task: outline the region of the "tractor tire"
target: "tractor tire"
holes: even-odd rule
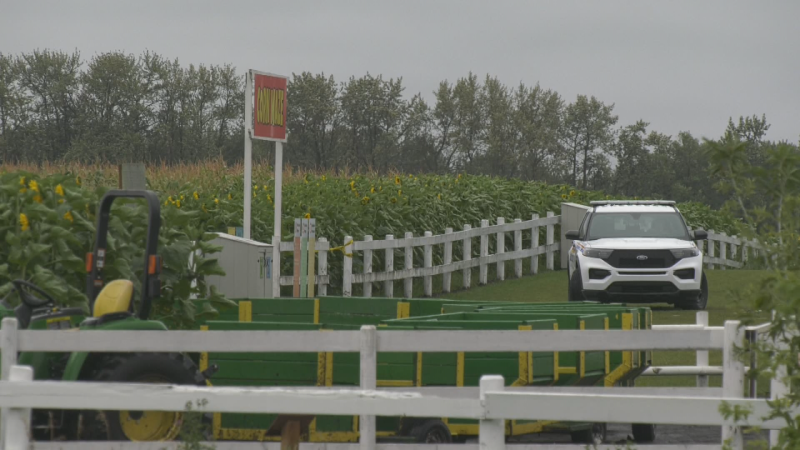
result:
[[[655,432],[656,425],[652,424],[632,424],[632,432],[635,443],[651,443],[655,441],[656,437],[656,430]]]
[[[181,354],[147,353],[137,353],[128,355],[111,355],[104,357],[96,364],[89,380],[96,382],[153,383],[205,386],[205,379],[191,359]],[[137,411],[84,411],[82,415],[83,437],[89,440],[132,441],[170,441],[178,438],[183,420],[183,412]]]
[[[422,422],[412,428],[409,434],[413,437],[415,442],[421,443],[440,444],[452,443],[453,439],[450,431],[447,425],[440,420],[428,420],[423,422]]]

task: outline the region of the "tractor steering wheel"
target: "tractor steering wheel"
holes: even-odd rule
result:
[[[50,304],[55,304],[55,300],[45,291],[33,284],[23,280],[15,280],[11,282],[19,294],[21,302],[32,309],[41,307]],[[29,290],[35,292],[45,298],[40,298],[30,293]]]

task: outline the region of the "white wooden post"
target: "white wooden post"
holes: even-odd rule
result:
[[[30,446],[29,434],[30,430],[31,412],[30,408],[9,408],[2,414],[9,417],[5,419],[3,448],[7,450],[28,450]],[[12,382],[16,381],[29,382],[33,380],[33,371],[31,367],[25,366],[15,366],[10,369],[8,381]]]
[[[788,394],[790,391],[789,387],[784,382],[787,376],[787,372],[785,364],[778,367],[778,368],[774,376],[770,382],[770,396],[771,400],[775,400]],[[780,430],[770,430],[769,444],[771,448],[778,445],[778,442]],[[788,348],[787,342],[772,342],[775,349],[780,351]]]
[[[405,269],[408,270],[413,269],[413,247],[411,241],[413,237],[413,232],[406,232],[405,235],[406,242],[405,249]],[[404,279],[404,294],[405,298],[412,298],[413,292],[413,277],[409,275],[409,276]]]
[[[726,270],[727,266],[727,244],[724,240],[720,240],[720,250],[721,268],[722,270]],[[727,238],[727,234],[724,232],[722,233],[723,239]]]
[[[446,268],[452,263],[452,240],[447,240],[444,244],[444,258],[443,263]],[[448,271],[443,273],[442,284],[442,292],[447,293],[451,292],[451,272]],[[449,227],[445,229],[445,235],[449,235],[453,233],[453,229]]]
[[[468,261],[472,259],[471,252],[471,248],[472,238],[468,237],[463,239],[462,246],[462,261]],[[463,286],[464,289],[469,289],[471,286],[471,268],[466,268],[462,270]],[[471,230],[471,225],[465,224],[462,229],[467,232]]]
[[[499,255],[503,254],[505,251],[505,234],[501,227],[496,234],[496,254]],[[503,281],[505,278],[505,261],[498,261],[496,265],[496,273],[498,281]],[[497,217],[497,225],[501,226],[505,224],[505,219],[501,217]]]
[[[514,230],[514,252],[522,252],[522,230]],[[516,278],[522,278],[522,258],[514,259],[514,269]],[[521,223],[521,219],[518,218],[514,220],[515,225]]]
[[[0,379],[3,381],[9,381],[12,367],[17,364],[18,346],[18,320],[12,317],[7,317],[2,320],[2,327],[0,330],[0,350],[2,353],[0,361]],[[6,432],[6,421],[10,413],[8,408],[3,408],[0,412],[0,443],[3,443]]]
[[[737,261],[738,245],[734,242],[738,242],[737,236],[735,235],[731,237],[734,241],[731,245],[730,259],[733,261]]]
[[[710,258],[714,258],[715,256],[715,248],[714,241],[710,239],[708,241],[708,254]],[[712,261],[708,263],[708,268],[713,270],[714,268],[715,270],[715,265]],[[714,234],[714,230],[709,230],[709,234]]]
[[[554,242],[554,224],[548,224],[546,228],[546,242],[548,249],[546,255],[546,267],[548,271],[554,270],[554,252],[549,248]],[[548,210],[547,215],[548,218],[554,217],[554,212]]]
[[[327,282],[323,282],[322,278],[328,274],[327,260],[327,256],[328,250],[324,251],[320,251],[318,254],[318,279],[320,280],[318,288],[318,294],[321,296],[327,296]],[[319,242],[328,243],[327,239],[323,237],[319,238]]]
[[[2,329],[0,329],[0,349],[2,349],[2,355],[0,361],[0,378],[4,381],[9,380],[11,369],[17,363],[18,345],[18,324],[17,319],[10,317],[2,319]]]
[[[501,450],[505,449],[505,424],[503,419],[482,419],[479,424],[479,450]],[[480,382],[480,400],[485,411],[486,404],[486,393],[491,392],[504,391],[504,377],[495,375],[486,375],[481,377]]]
[[[539,247],[539,225],[534,225],[532,228],[532,233],[531,248],[535,249]],[[538,273],[539,259],[539,255],[538,254],[531,256],[531,274],[534,275]],[[532,219],[535,224],[538,223],[539,215],[537,214],[532,214]]]
[[[423,248],[424,252],[424,267],[428,269],[432,267],[432,244],[425,244]],[[424,296],[428,297],[432,297],[432,275],[425,275],[423,278],[424,292]],[[424,237],[432,237],[432,232],[430,231],[424,231]]]
[[[725,321],[724,328],[723,365],[722,396],[725,399],[739,399],[744,397],[745,370],[745,366],[738,358],[735,352],[736,347],[742,348],[744,341],[744,334],[743,330],[739,328],[740,321]],[[739,450],[743,449],[743,438],[741,428],[730,425],[722,426],[722,444],[730,440],[731,448],[735,450]]]
[[[749,254],[749,241],[745,239],[745,240],[742,241],[742,265],[744,266],[747,262]]]
[[[342,293],[343,297],[350,297],[352,294],[352,255],[353,251],[352,236],[345,236],[343,268],[343,284]]]
[[[364,249],[363,254],[364,274],[372,274],[372,250],[368,249]],[[368,298],[372,296],[372,282],[366,280],[363,284],[363,296]],[[371,242],[374,238],[370,235],[366,235],[364,238],[364,242]]]
[[[707,367],[709,364],[709,354],[708,350],[698,350],[696,353],[696,366],[701,367]],[[704,328],[708,327],[708,311],[698,311],[696,314],[696,324],[704,327]],[[709,387],[709,379],[708,375],[697,375],[696,380],[697,387]]]
[[[394,271],[394,249],[389,243],[390,247],[385,250],[385,272],[389,273]],[[393,292],[394,282],[392,279],[384,281],[384,296],[389,298],[393,297]],[[394,240],[394,235],[387,235],[385,240],[390,241]]]
[[[695,242],[700,252],[704,255],[705,255],[704,244],[706,243],[702,240],[695,241]]]
[[[360,388],[363,390],[375,390],[377,381],[377,338],[376,327],[371,325],[366,325],[361,327],[360,346]],[[359,441],[361,450],[374,450],[376,447],[376,420],[375,416],[369,416],[361,415],[359,421]]]
[[[479,276],[479,283],[482,285],[486,285],[488,282],[488,267],[485,261],[488,254],[488,232],[483,230],[480,237]],[[488,220],[484,219],[481,222],[481,228],[483,229],[488,228],[489,224]]]
[[[281,253],[280,249],[281,241],[279,236],[273,236],[272,243],[273,247],[272,276],[272,294],[273,298],[280,298],[281,292],[280,276],[281,270]]]

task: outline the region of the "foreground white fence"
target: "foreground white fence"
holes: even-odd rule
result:
[[[452,291],[452,273],[461,272],[462,284],[454,288],[470,289],[472,282],[472,269],[478,268],[478,285],[488,283],[489,267],[494,266],[497,281],[506,279],[506,261],[513,261],[513,276],[519,279],[523,274],[523,261],[530,258],[529,271],[533,276],[539,272],[539,255],[545,255],[545,270],[555,270],[555,254],[563,250],[556,236],[556,226],[562,225],[562,216],[549,211],[543,219],[534,213],[530,220],[496,218],[493,226],[488,219],[482,220],[479,229],[465,223],[460,232],[448,227],[441,235],[426,230],[421,237],[407,231],[402,239],[389,234],[379,241],[368,235],[359,240],[345,236],[341,247],[332,247],[326,238],[319,238],[316,242],[317,257],[316,268],[316,282],[320,295],[327,295],[330,281],[327,251],[338,250],[343,252],[342,296],[352,296],[354,285],[362,285],[362,297],[373,297],[377,286],[382,297],[394,297],[394,281],[403,281],[403,297],[412,298],[414,278],[423,280],[423,296],[431,296],[433,292],[433,276],[441,275],[441,291],[445,293]],[[697,241],[698,246],[705,252],[704,262],[709,269],[742,268],[750,259],[761,257],[758,243],[709,230],[707,241]],[[273,264],[273,269],[279,278],[281,286],[291,286],[294,282],[292,274],[280,276],[280,264]],[[280,254],[293,257],[295,247],[293,242],[279,242]],[[422,267],[415,267],[414,259],[415,248],[423,251]],[[434,248],[442,257],[442,264],[433,265]],[[373,258],[377,255],[383,258],[384,267],[373,266]],[[354,272],[354,258],[360,258],[362,270],[358,273]],[[454,243],[460,243],[461,251],[454,255]],[[473,255],[473,243],[478,245],[478,256]],[[495,250],[494,254],[489,254],[490,242]],[[402,261],[394,259],[402,251]],[[523,248],[523,241],[529,242],[529,248]],[[545,230],[542,237],[539,230]]]
[[[91,449],[88,443],[37,443],[30,448],[28,433],[30,408],[85,409],[184,410],[186,403],[206,399],[206,411],[228,412],[360,415],[360,449],[375,449],[375,418],[376,414],[480,419],[480,449],[501,449],[505,447],[503,419],[544,419],[601,422],[713,425],[723,426],[723,439],[732,439],[734,449],[742,448],[741,426],[758,425],[770,430],[782,427],[780,421],[762,421],[768,410],[766,400],[743,399],[745,366],[734,357],[734,347],[743,344],[744,332],[736,321],[728,321],[723,328],[677,330],[492,331],[379,331],[370,325],[356,331],[100,331],[85,332],[17,330],[15,319],[4,319],[0,340],[2,355],[2,379],[0,389],[5,449]],[[478,392],[473,388],[401,388],[376,390],[377,352],[451,352],[468,351],[516,352],[535,351],[723,350],[722,388],[599,388],[593,387],[504,389],[500,377],[485,377]],[[313,388],[204,388],[181,386],[74,383],[31,380],[31,369],[15,366],[17,352],[62,352],[79,351],[108,352],[226,352],[235,347],[238,352],[360,352],[361,385],[359,389]],[[748,420],[733,422],[724,420],[717,411],[722,400],[755,410]],[[124,448],[134,450],[152,448],[152,444],[130,444]],[[649,446],[653,449],[678,449],[686,446]],[[778,386],[772,393],[783,392]],[[110,442],[104,448],[115,448]]]

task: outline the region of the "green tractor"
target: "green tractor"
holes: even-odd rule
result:
[[[157,254],[158,237],[160,226],[160,204],[157,196],[152,191],[133,191],[111,190],[106,193],[99,206],[95,245],[92,253],[87,255],[87,296],[89,300],[89,318],[82,308],[60,308],[57,301],[42,289],[23,280],[12,281],[20,300],[20,305],[13,309],[5,299],[0,304],[0,317],[17,317],[19,329],[46,330],[74,330],[81,332],[96,330],[168,330],[162,322],[149,319],[152,301],[160,295],[161,258]],[[18,356],[19,364],[33,367],[35,379],[77,381],[179,384],[186,385],[205,385],[214,368],[202,374],[193,360],[185,354],[151,353],[127,353],[123,354],[76,352],[71,354],[59,353],[23,353]],[[178,438],[182,421],[182,413],[153,411],[93,411],[33,410],[32,433],[36,440],[72,440],[163,441]],[[134,283],[129,280],[115,280],[106,282],[103,277],[111,206],[116,198],[141,198],[146,200],[149,208],[145,255],[145,267],[139,304],[134,301]]]

